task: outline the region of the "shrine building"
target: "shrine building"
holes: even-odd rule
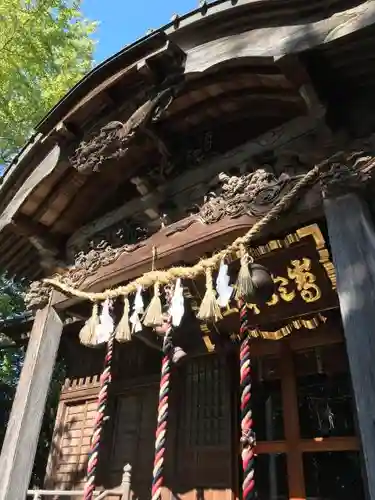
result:
[[[201,2],[200,7],[139,39],[93,69],[47,114],[3,176],[0,191],[0,269],[27,283],[26,302],[29,311],[22,322],[14,320],[2,326],[4,336],[28,347],[0,457],[0,500],[50,499],[177,500],[375,500],[375,113],[375,2],[354,0],[218,0]],[[43,489],[28,490],[49,387],[56,363],[64,364],[66,376],[61,389]]]

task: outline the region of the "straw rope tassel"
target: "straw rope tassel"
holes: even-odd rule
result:
[[[255,435],[254,436],[251,403],[251,392],[252,386],[251,365],[250,350],[249,327],[248,323],[246,301],[239,301],[240,317],[240,336],[242,341],[240,351],[240,375],[241,397],[241,435],[243,474],[243,487],[242,496],[243,500],[253,500],[255,496],[254,459]]]
[[[108,399],[108,391],[111,380],[111,374],[112,362],[115,333],[114,330],[111,334],[107,344],[107,349],[104,364],[104,368],[100,378],[100,389],[97,402],[98,404],[94,424],[94,428],[91,443],[87,468],[86,482],[84,490],[84,500],[92,500],[95,488],[95,481],[96,477],[101,437],[105,420],[105,416]]]
[[[164,354],[161,367],[161,375],[159,395],[159,399],[155,445],[155,452],[153,474],[151,500],[161,500],[162,494],[162,489],[164,481],[164,461],[165,457],[167,428],[169,408],[170,377],[172,364],[172,350],[173,346],[171,336],[173,328],[171,315],[169,314],[167,318],[163,349]],[[168,290],[167,300],[169,305],[173,294]]]

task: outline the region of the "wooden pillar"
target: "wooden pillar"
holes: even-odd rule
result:
[[[48,391],[58,349],[63,326],[61,319],[53,308],[49,305],[42,309],[37,311],[28,346],[24,364],[15,397],[0,457],[0,500],[24,500],[28,489],[34,461]]]
[[[364,464],[366,470],[368,495],[370,500],[375,500],[375,230],[367,206],[359,194],[349,193],[324,198],[324,207],[327,220],[329,237],[337,278],[337,287],[346,343],[358,420],[358,425],[362,444]]]
[[[288,480],[289,494],[289,500],[305,500],[306,498],[302,453],[299,449],[300,432],[298,402],[296,379],[294,364],[293,353],[289,345],[285,342],[280,343],[282,381],[281,389],[282,394],[284,421],[284,432],[288,450],[287,459]]]

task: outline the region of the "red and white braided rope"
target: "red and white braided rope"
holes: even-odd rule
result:
[[[245,301],[241,300],[239,303],[240,315],[240,336],[241,340],[240,355],[240,376],[241,398],[241,436],[243,473],[242,500],[253,500],[255,497],[255,479],[254,475],[255,471],[254,466],[255,457],[254,453],[255,449],[255,435],[253,429],[253,424],[251,404],[251,392],[252,386],[251,365],[248,314],[247,307]]]
[[[86,482],[84,490],[84,500],[92,500],[95,488],[95,484],[99,455],[99,451],[102,433],[105,420],[105,416],[108,399],[108,391],[111,380],[111,375],[113,352],[115,333],[114,331],[108,340],[103,372],[100,377],[100,389],[98,397],[98,401],[97,412],[95,417],[93,434],[91,439],[91,443],[87,468]]]
[[[151,496],[152,500],[161,500],[162,494],[162,489],[164,481],[164,465],[166,446],[166,441],[169,405],[170,379],[172,363],[172,348],[173,348],[171,336],[173,331],[171,315],[169,313],[163,326],[165,332],[163,350],[164,354],[161,366],[161,376],[159,394],[159,399],[155,445],[155,452]],[[168,305],[171,301],[171,290],[166,290]]]

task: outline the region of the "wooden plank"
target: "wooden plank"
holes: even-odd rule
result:
[[[99,384],[98,384],[93,387],[83,388],[85,389],[79,388],[77,389],[79,390],[75,390],[71,388],[65,389],[61,392],[60,400],[67,400],[71,401],[76,400],[84,400],[85,398],[96,397],[99,391]]]
[[[60,458],[60,443],[62,439],[62,435],[64,431],[64,426],[63,424],[65,419],[67,407],[63,401],[60,401],[58,407],[56,416],[54,429],[51,442],[50,447],[46,470],[44,485],[45,489],[51,489],[53,486],[53,475],[55,471]]]
[[[375,500],[375,430],[374,419],[375,397],[375,338],[374,334],[375,314],[375,235],[374,226],[366,204],[357,194],[352,193],[332,198],[328,198],[323,202],[327,219],[329,236],[337,278],[337,288],[343,324],[355,402],[357,411],[358,425],[361,438],[364,463],[367,475],[368,493],[371,500]]]
[[[19,500],[25,498],[29,484],[43,416],[45,403],[62,332],[63,324],[59,316],[49,304],[42,310],[37,311],[29,342],[25,360],[13,405],[1,453],[0,460],[1,479],[0,484],[0,500]]]
[[[250,26],[253,24],[260,25],[265,23],[270,24],[270,20],[279,19],[284,19],[285,15],[289,15],[294,14],[294,19],[298,17],[304,19],[322,17],[326,14],[338,11],[343,8],[341,0],[333,0],[329,5],[329,10],[324,4],[324,0],[312,3],[271,0],[241,0],[241,2],[234,0],[230,2],[223,0],[212,2],[208,2],[203,13],[201,6],[183,15],[178,17],[178,21],[173,21],[163,29],[174,40],[173,33],[176,33],[177,40],[185,41],[184,34],[188,34],[188,41],[198,37],[197,31],[202,36],[207,38],[207,32],[211,28],[210,34],[213,39],[223,28],[227,30],[234,27],[238,24],[240,18],[242,27],[247,19]],[[216,22],[212,21],[216,18]]]
[[[20,188],[14,196],[11,203],[7,204],[0,216],[0,232],[6,225],[10,224],[14,216],[27,198],[40,182],[53,172],[57,165],[60,157],[60,145],[55,144],[46,155],[39,165],[31,170],[31,172]]]
[[[369,0],[358,6],[335,14],[327,19],[314,22],[297,25],[278,26],[273,28],[262,28],[250,30],[242,33],[223,37],[202,44],[187,51],[187,57],[185,67],[185,73],[202,72],[211,67],[237,58],[254,57],[279,57],[286,54],[302,52],[322,44],[334,41],[369,26],[375,22],[375,2]]]
[[[284,420],[284,430],[287,449],[287,462],[289,493],[290,499],[297,500],[303,500],[306,498],[302,454],[298,449],[300,428],[299,423],[299,414],[297,392],[295,373],[294,366],[293,353],[290,348],[286,343],[281,343],[280,347],[281,361],[280,359],[282,376],[281,380],[282,400]]]
[[[320,452],[333,452],[353,450],[358,450],[360,446],[358,438],[354,436],[348,437],[334,437],[310,439],[299,440],[299,450],[303,453],[309,452],[313,453]]]
[[[286,453],[287,451],[287,445],[286,441],[271,441],[269,442],[265,441],[261,441],[256,443],[256,454],[273,454]]]

